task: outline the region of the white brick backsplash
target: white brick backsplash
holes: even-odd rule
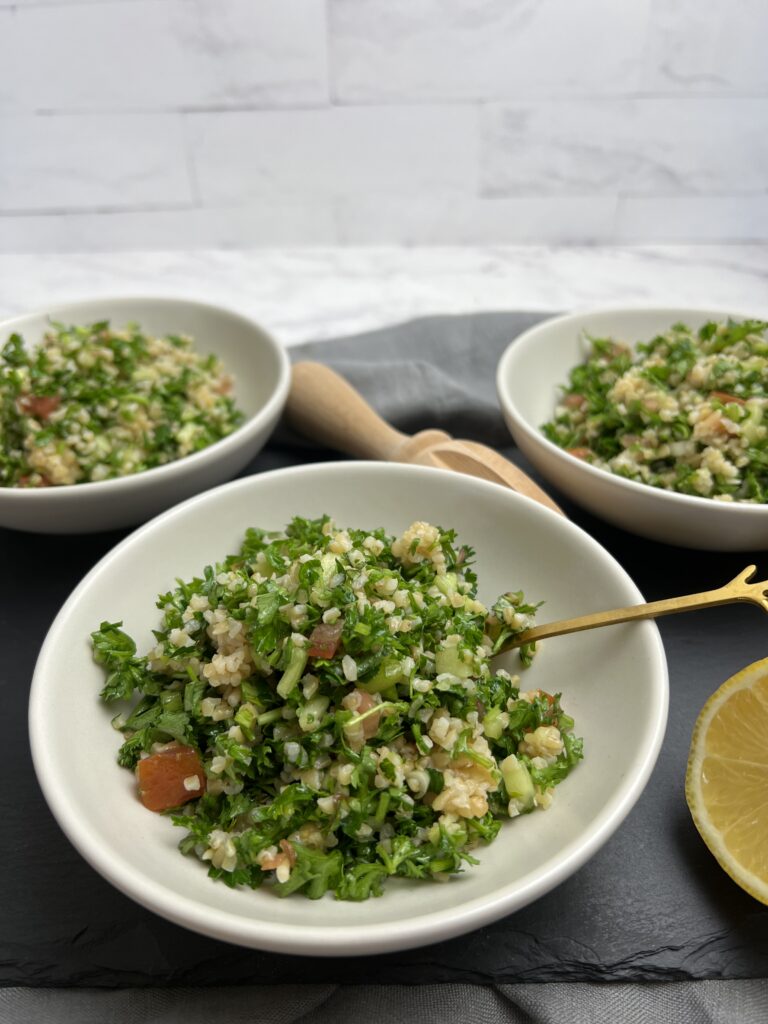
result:
[[[765,45],[768,34],[768,2],[762,0],[653,0],[645,60],[645,70],[641,86],[642,92],[765,94],[768,90],[768,62]]]
[[[596,197],[559,197],[509,199],[407,200],[385,197],[374,200],[363,197],[298,204],[269,202],[236,207],[211,207],[176,210],[115,211],[108,213],[25,214],[0,217],[0,252],[73,252],[216,247],[222,249],[254,246],[339,244],[344,245],[386,244],[439,246],[450,245],[527,244],[533,243],[575,245],[616,243],[749,242],[768,239],[768,196],[651,197],[622,199]]]
[[[428,100],[517,98],[534,95],[625,94],[637,91],[647,20],[648,0],[432,0],[329,0],[332,81],[335,98],[341,102],[385,102],[393,100]]]
[[[0,0],[0,252],[93,249],[379,244],[430,245],[768,241],[768,0]]]
[[[0,0],[0,6],[23,8],[42,6],[49,7],[95,5],[109,6],[118,3],[124,3],[141,2],[141,0]],[[194,2],[194,0],[188,0],[188,2]]]
[[[414,107],[366,109],[331,108],[322,111],[266,112],[199,114],[187,116],[189,144],[202,200],[206,203],[226,205],[269,196],[342,197],[351,194],[395,194],[407,197],[426,195],[466,195],[476,192],[476,111],[468,107],[434,108]]]
[[[110,5],[119,2],[137,2],[137,0],[0,0],[0,7],[26,8],[39,6],[50,7],[99,4],[104,5]]]
[[[0,109],[0,113],[12,107],[18,94],[18,87],[15,74],[15,66],[11,67],[8,54],[9,42],[13,40],[13,35],[17,21],[17,12],[13,9],[0,7],[0,70]]]
[[[649,242],[746,242],[768,239],[768,195],[724,196],[648,197],[619,199],[616,228],[616,241]]]
[[[768,99],[660,98],[627,100],[546,101],[490,107],[485,111],[481,145],[482,189],[486,195],[648,194],[677,195],[686,194],[763,192],[768,178],[768,133],[759,129],[768,123]]]
[[[146,249],[196,249],[204,247],[231,248],[254,246],[332,244],[337,240],[336,219],[332,204],[280,204],[271,203],[240,207],[167,210],[114,211],[109,213],[79,213],[0,216],[0,253],[112,251]]]
[[[425,196],[419,199],[404,201],[398,198],[384,197],[374,201],[365,197],[342,200],[338,205],[338,239],[344,244],[363,244],[373,238],[382,244],[395,243],[410,245],[479,244],[497,242],[500,238],[510,243],[553,242],[576,244],[611,241],[613,237],[616,215],[616,199],[609,196],[496,199],[473,198],[449,200]]]
[[[33,117],[11,115],[0,118],[0,212],[24,210],[127,208],[138,206],[177,206],[191,203],[192,199],[185,158],[180,115],[127,115],[117,118],[111,116]]]
[[[196,107],[286,106],[324,103],[328,100],[324,0],[199,0],[133,0],[129,2],[93,3],[54,7],[28,6],[0,20],[0,61],[6,82],[0,93],[1,108],[29,112],[37,110],[149,110]],[[12,80],[13,90],[7,88],[7,78]]]

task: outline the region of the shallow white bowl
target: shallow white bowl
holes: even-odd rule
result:
[[[52,319],[79,325],[108,319],[117,328],[132,320],[150,334],[186,333],[191,335],[200,354],[216,353],[234,378],[234,400],[247,419],[230,435],[207,448],[169,464],[126,477],[97,482],[46,488],[0,488],[0,526],[35,532],[63,534],[106,530],[142,522],[181,500],[233,477],[247,464],[266,442],[283,408],[291,381],[287,352],[255,322],[225,308],[184,299],[125,297],[85,301],[51,308],[0,322],[0,346],[16,331],[31,345],[38,344]]]
[[[111,711],[97,699],[104,675],[92,661],[88,635],[103,619],[122,620],[143,651],[153,645],[152,628],[158,625],[155,595],[236,550],[248,525],[281,528],[296,514],[313,517],[328,512],[341,524],[400,532],[417,518],[456,528],[462,541],[476,546],[481,599],[492,602],[501,592],[522,587],[532,600],[546,599],[539,621],[640,602],[641,594],[615,560],[583,531],[562,517],[497,485],[444,471],[411,466],[354,462],[322,464],[261,474],[218,487],[171,510],[126,538],[91,571],[61,609],[40,652],[30,696],[30,734],[35,768],[46,799],[65,833],[90,864],[120,890],[160,915],[189,928],[240,945],[306,955],[368,954],[417,946],[445,939],[511,913],[556,886],[592,856],[623,820],[647,782],[663,738],[668,696],[666,661],[656,625],[646,621],[548,641],[524,678],[524,686],[560,692],[585,741],[585,759],[558,789],[552,808],[507,823],[494,843],[478,852],[481,863],[445,885],[393,879],[382,897],[362,903],[275,897],[268,889],[236,891],[210,880],[199,860],[182,857],[176,847],[182,834],[165,817],[147,812],[136,799],[134,776],[114,762],[120,739],[110,726]],[[508,668],[520,665],[515,656],[506,656]]]
[[[540,323],[517,337],[504,352],[497,370],[497,390],[504,417],[517,445],[548,480],[574,501],[609,522],[640,535],[671,544],[718,551],[753,550],[768,547],[768,506],[742,503],[728,503],[668,491],[633,481],[589,465],[549,441],[540,430],[542,424],[553,417],[555,406],[571,369],[583,360],[588,351],[583,332],[602,337],[609,336],[633,345],[640,341],[648,341],[680,320],[695,329],[710,319],[746,318],[718,311],[667,308],[663,309],[608,309],[556,317]]]

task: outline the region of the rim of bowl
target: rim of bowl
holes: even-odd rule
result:
[[[59,610],[43,642],[33,674],[28,711],[30,742],[34,769],[48,806],[68,839],[88,863],[119,890],[144,907],[177,924],[210,937],[247,947],[283,953],[318,956],[369,955],[424,946],[469,932],[520,909],[559,885],[594,855],[622,823],[643,792],[657,759],[666,732],[669,698],[669,679],[665,652],[656,623],[650,619],[637,624],[652,637],[649,672],[655,697],[654,712],[646,728],[647,737],[619,789],[590,824],[587,837],[573,840],[559,852],[557,863],[541,876],[535,870],[515,882],[454,907],[426,913],[405,924],[399,920],[336,926],[282,923],[251,918],[201,904],[193,898],[176,894],[136,870],[127,858],[117,859],[104,851],[97,833],[81,823],[51,760],[45,738],[47,733],[43,679],[53,670],[47,664],[70,615],[90,583],[126,548],[134,545],[157,526],[227,490],[234,494],[254,486],[255,481],[290,475],[311,479],[328,471],[328,466],[347,474],[363,470],[384,476],[446,476],[445,470],[430,467],[358,461],[340,461],[288,467],[228,482],[184,501],[146,523],[116,545],[86,575]],[[567,531],[577,532],[593,557],[609,565],[631,592],[633,602],[644,599],[631,577],[604,547],[577,525],[531,499],[478,478],[455,474],[457,485],[489,493],[505,492],[510,501],[531,503]]]
[[[516,359],[516,354],[531,344],[536,333],[553,325],[579,323],[588,317],[615,314],[668,314],[673,318],[681,313],[721,317],[749,319],[746,315],[727,311],[693,307],[621,306],[607,306],[547,318],[516,336],[507,346],[500,359],[496,374],[496,387],[500,402],[518,427],[532,441],[569,466],[578,466],[581,471],[606,484],[626,489],[640,497],[656,496],[691,509],[714,508],[727,510],[738,515],[755,517],[766,516],[768,505],[743,502],[720,502],[712,498],[685,494],[629,479],[574,458],[544,435],[541,429],[531,425],[518,409],[507,383],[511,376],[507,367]],[[572,367],[564,370],[563,384]]]
[[[214,303],[168,295],[144,296],[132,294],[85,298],[25,313],[0,321],[0,336],[19,322],[35,317],[52,317],[89,305],[116,303],[138,303],[161,306],[172,304],[185,305],[227,317],[259,332],[261,340],[277,359],[277,382],[266,402],[231,433],[200,450],[160,466],[153,467],[136,473],[99,481],[89,481],[46,488],[0,487],[0,501],[44,501],[47,496],[66,500],[76,494],[92,494],[97,487],[100,494],[119,492],[162,477],[170,479],[215,458],[223,452],[237,447],[243,439],[257,432],[275,415],[279,414],[287,398],[291,379],[290,360],[286,350],[266,328],[245,314]]]

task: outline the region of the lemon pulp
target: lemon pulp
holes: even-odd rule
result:
[[[733,880],[758,900],[768,905],[768,662],[768,658],[750,665],[727,680],[704,705],[694,728],[686,776],[686,799],[697,828],[710,850]]]

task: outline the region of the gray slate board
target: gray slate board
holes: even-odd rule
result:
[[[101,879],[67,843],[45,805],[31,769],[26,723],[28,689],[38,649],[58,608],[85,573],[124,533],[58,539],[0,531],[0,632],[6,652],[0,669],[0,780],[0,985],[73,986],[214,985],[228,983],[395,983],[632,980],[762,977],[768,975],[768,910],[746,895],[723,873],[702,843],[688,814],[682,789],[692,723],[707,697],[730,673],[768,654],[768,621],[753,607],[722,608],[659,620],[670,668],[671,700],[668,734],[650,784],[623,826],[590,862],[559,888],[518,913],[465,937],[415,951],[361,959],[300,959],[237,948],[184,931],[132,903]],[[500,447],[504,454],[531,470],[510,443],[494,401],[493,378],[497,358],[509,339],[542,315],[498,313],[456,318],[432,318],[294,353],[330,362],[348,375],[396,425],[410,432],[432,425]],[[681,550],[646,541],[606,525],[562,500],[566,513],[601,542],[618,559],[649,600],[708,588],[728,579],[752,560],[768,571],[768,554],[715,554]],[[336,456],[295,444],[283,430],[245,473]]]

